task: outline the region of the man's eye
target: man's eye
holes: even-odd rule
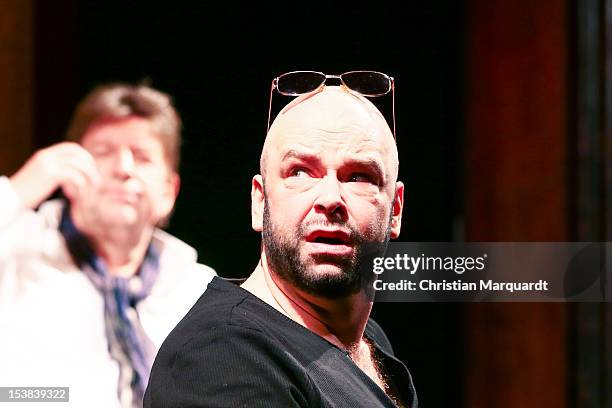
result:
[[[292,177],[301,177],[299,178],[305,177],[309,177],[309,173],[308,173],[307,169],[298,167],[291,170],[289,176]]]
[[[107,146],[95,146],[89,150],[91,151],[90,152],[93,156],[100,157],[108,155],[111,151],[111,148]]]
[[[147,163],[151,162],[151,158],[146,153],[138,151],[136,151],[132,154],[134,154],[134,159],[139,162],[143,163]]]
[[[365,173],[352,173],[349,177],[348,182],[353,182],[374,183],[374,179],[369,175]]]

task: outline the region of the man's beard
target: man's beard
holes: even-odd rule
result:
[[[390,219],[386,226],[379,223],[379,228],[364,234],[357,231],[345,222],[308,223],[300,225],[297,231],[290,236],[283,236],[271,219],[267,199],[265,199],[262,238],[266,254],[268,266],[273,273],[293,286],[309,294],[330,299],[342,298],[365,289],[367,294],[373,295],[372,284],[375,276],[371,267],[373,258],[384,254],[390,237]],[[336,265],[342,270],[338,273],[317,273],[300,258],[300,245],[307,233],[307,228],[316,226],[340,227],[350,231],[350,240],[354,250],[350,257],[340,257],[329,255],[316,255],[311,258],[316,263],[328,263]],[[385,228],[384,235],[381,228]]]

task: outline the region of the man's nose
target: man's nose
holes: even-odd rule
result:
[[[324,213],[330,217],[338,217],[345,222],[348,216],[345,202],[342,193],[342,185],[335,175],[326,175],[321,181],[319,193],[314,204],[315,211]]]
[[[130,149],[121,149],[117,151],[113,168],[113,172],[116,177],[123,179],[131,177],[133,173],[134,169],[134,155]]]

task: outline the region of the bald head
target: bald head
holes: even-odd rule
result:
[[[386,175],[392,181],[397,180],[398,164],[398,153],[393,135],[386,121],[380,112],[368,99],[337,86],[328,86],[319,92],[302,96],[294,100],[282,109],[270,128],[263,147],[260,162],[260,173],[265,177],[271,157],[278,157],[278,154],[284,153],[282,147],[290,143],[304,144],[314,149],[328,147],[332,147],[341,152],[354,152],[365,153],[372,149],[382,159]]]
[[[392,133],[383,117],[370,101],[339,87],[325,87],[319,92],[297,98],[283,109],[272,125],[265,141],[261,161],[261,174],[253,176],[251,192],[252,228],[262,232],[263,252],[262,258],[274,275],[305,292],[326,297],[341,297],[361,290],[363,282],[358,266],[366,244],[382,250],[390,238],[397,238],[400,232],[403,203],[403,184],[397,180],[398,166],[398,153]]]

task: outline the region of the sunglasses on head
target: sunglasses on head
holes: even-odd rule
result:
[[[377,71],[360,70],[346,72],[339,75],[330,75],[315,71],[294,71],[283,74],[273,79],[270,93],[268,123],[267,131],[270,127],[272,104],[272,98],[274,90],[283,95],[288,96],[298,96],[318,91],[324,86],[327,79],[331,78],[340,80],[342,86],[353,92],[366,97],[379,97],[391,92],[392,96],[393,134],[396,138],[395,119],[394,88],[394,78]]]

